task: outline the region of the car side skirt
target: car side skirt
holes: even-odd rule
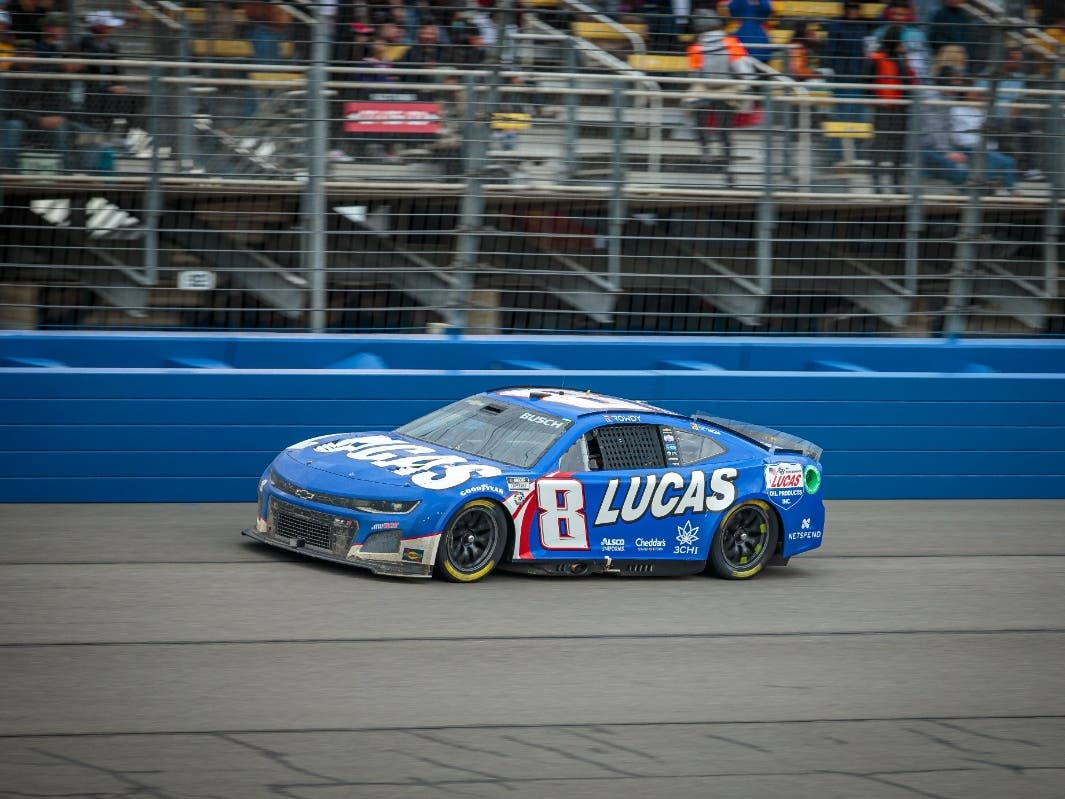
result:
[[[510,561],[499,564],[498,569],[526,574],[563,577],[580,577],[595,574],[603,574],[630,577],[651,577],[674,576],[697,574],[705,570],[707,562],[692,560],[654,560],[650,559],[628,560],[610,559],[588,560],[570,560]]]

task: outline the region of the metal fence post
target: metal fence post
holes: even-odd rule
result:
[[[624,193],[627,161],[625,147],[624,106],[625,97],[624,93],[625,85],[622,80],[617,79],[612,82],[611,105],[612,110],[611,151],[611,194],[609,207],[608,262],[608,274],[612,287],[616,289],[620,285],[622,240],[624,223],[627,214]]]
[[[772,92],[767,90],[765,97],[763,142],[765,151],[765,168],[762,195],[759,203],[757,221],[756,265],[758,278],[758,287],[763,296],[769,295],[772,276],[773,238],[775,231],[776,214],[774,190],[772,182],[775,167],[773,119],[775,111]]]
[[[308,232],[303,267],[310,285],[310,328],[315,332],[323,332],[327,324],[327,266],[326,257],[327,239],[326,216],[326,155],[328,146],[327,101],[325,90],[325,71],[328,58],[328,45],[322,6],[316,6],[311,27],[312,35],[311,61],[307,74],[306,90],[311,114],[307,153],[308,163],[308,178],[304,198],[303,216],[305,228]]]
[[[572,75],[578,70],[579,60],[574,37],[570,36],[566,40],[565,45],[566,71],[572,76],[567,79],[567,87],[570,91],[566,94],[565,117],[565,131],[564,135],[565,147],[562,160],[562,180],[567,182],[573,179],[575,171],[578,136],[577,125],[577,115],[578,99],[576,94],[577,82]]]
[[[1065,142],[1060,132],[1063,121],[1063,112],[1061,92],[1063,88],[1062,67],[1065,48],[1058,46],[1055,60],[1052,64],[1053,74],[1053,91],[1044,122],[1045,135],[1049,145],[1049,152],[1046,157],[1050,188],[1044,221],[1044,294],[1048,301],[1056,297],[1060,268],[1061,204],[1065,165]]]
[[[196,167],[197,155],[195,148],[193,109],[191,101],[191,87],[187,81],[183,80],[176,84],[177,97],[178,129],[177,156],[183,168]],[[181,9],[177,20],[180,26],[178,38],[178,60],[185,65],[191,61],[192,48],[190,27],[185,11]],[[178,69],[178,77],[187,78],[191,72],[186,65]]]
[[[143,245],[144,249],[144,277],[147,285],[157,285],[160,260],[159,255],[159,229],[162,201],[160,179],[160,126],[159,122],[160,106],[160,67],[153,63],[150,69],[148,107],[148,118],[149,134],[151,143],[148,179],[145,192],[145,225]]]
[[[912,294],[917,293],[918,268],[920,253],[920,241],[924,226],[922,153],[921,138],[924,128],[924,110],[921,88],[916,88],[911,91],[909,100],[911,104],[908,119],[907,139],[909,192],[911,198],[907,208],[904,260],[905,277],[904,284],[906,291]]]
[[[972,299],[973,287],[973,274],[977,253],[976,243],[979,238],[983,220],[982,183],[986,183],[988,159],[988,144],[986,135],[981,135],[979,143],[970,160],[968,201],[963,211],[955,252],[955,261],[951,283],[950,294],[945,311],[944,334],[955,337],[965,333]],[[989,83],[989,90],[984,99],[987,116],[992,113],[998,94],[999,78],[993,75]],[[1003,50],[1002,31],[998,32],[993,63],[999,63]]]
[[[466,327],[469,300],[473,285],[472,277],[480,253],[480,232],[483,224],[484,202],[484,169],[487,161],[490,111],[483,115],[478,109],[481,99],[478,91],[480,87],[471,74],[465,77],[466,105],[466,118],[463,123],[463,167],[465,186],[461,202],[459,226],[456,232],[455,254],[449,268],[453,272],[454,282],[446,318],[448,324],[460,331]]]

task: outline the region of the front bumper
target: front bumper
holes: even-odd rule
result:
[[[276,537],[250,528],[242,531],[242,535],[277,548],[331,562],[368,569],[376,574],[389,576],[420,577],[424,578],[432,576],[432,560],[425,557],[426,562],[414,562],[392,559],[386,556],[360,553],[357,547],[353,547],[345,557],[323,549],[306,546],[302,539],[294,538]]]

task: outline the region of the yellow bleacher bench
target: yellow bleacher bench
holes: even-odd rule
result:
[[[590,40],[613,40],[626,41],[627,37],[613,26],[601,22],[575,21],[572,25],[572,33],[576,36]],[[647,37],[648,26],[644,23],[632,23],[621,26],[643,38]]]
[[[174,11],[165,12],[170,18],[177,19],[183,15],[186,22],[192,25],[207,25],[211,20],[206,7],[198,6],[187,6]],[[229,11],[232,16],[232,21],[238,24],[245,22],[244,11],[239,8],[234,8]],[[151,12],[146,9],[141,9],[137,15],[141,22],[148,23],[154,20]]]
[[[251,59],[254,54],[251,42],[243,39],[195,39],[192,43],[192,56],[203,58],[234,58]],[[282,58],[291,58],[294,52],[294,42],[281,42],[280,51]]]
[[[685,72],[689,71],[688,61],[685,55],[639,54],[630,54],[627,59],[628,65],[634,69],[646,72]]]
[[[522,131],[527,130],[531,127],[532,121],[531,115],[527,113],[513,113],[497,112],[492,114],[491,123],[492,130],[509,131]]]
[[[778,0],[774,4],[776,16],[784,18],[836,18],[842,15],[843,2],[830,2],[823,0]],[[885,7],[886,3],[862,3],[861,17],[868,19],[879,17]]]
[[[526,0],[525,5],[535,8],[556,8],[560,5],[560,0]]]
[[[302,81],[305,75],[301,72],[261,72],[257,71],[248,73],[248,77],[252,80],[264,83],[293,83]]]
[[[822,134],[827,138],[846,139],[868,139],[873,138],[874,134],[873,124],[866,122],[842,121],[832,121],[826,120],[821,123]]]

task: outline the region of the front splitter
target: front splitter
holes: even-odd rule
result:
[[[428,578],[432,576],[432,566],[428,564],[415,563],[400,561],[385,561],[357,557],[347,557],[326,551],[290,543],[290,539],[277,539],[251,528],[241,531],[243,535],[265,544],[290,552],[315,558],[321,560],[366,569],[376,574],[390,576]]]

